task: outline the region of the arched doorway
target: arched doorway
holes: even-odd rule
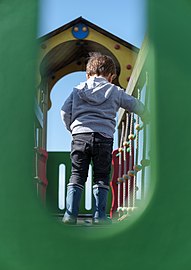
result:
[[[137,57],[138,49],[129,43],[124,41],[87,21],[80,17],[66,25],[48,34],[40,39],[40,50],[39,67],[37,97],[37,103],[41,118],[41,126],[40,130],[41,144],[43,151],[47,152],[47,117],[52,105],[51,98],[51,92],[53,88],[59,80],[69,74],[76,72],[83,72],[85,69],[89,53],[97,51],[110,56],[114,59],[117,69],[117,77],[114,83],[121,86],[125,89],[128,83]],[[59,181],[59,169],[63,159],[68,160],[68,155],[62,156],[61,152],[48,153],[49,156],[47,165],[48,185],[47,193],[48,197],[48,201],[54,204],[53,211],[56,211],[58,198],[58,185],[53,181]],[[87,34],[85,36],[82,29],[86,29]],[[66,172],[66,176],[68,179],[69,168]],[[78,33],[80,28],[83,33]],[[52,160],[50,157],[52,154]],[[55,165],[55,171],[53,168]]]

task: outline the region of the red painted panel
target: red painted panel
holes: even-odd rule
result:
[[[37,155],[38,159],[37,164],[38,183],[37,184],[38,194],[43,202],[44,204],[46,200],[46,188],[48,184],[48,181],[46,175],[46,167],[47,163],[48,155],[47,151],[44,149],[40,148],[38,149],[37,150]]]

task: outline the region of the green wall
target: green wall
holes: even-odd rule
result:
[[[33,100],[35,85],[35,61],[37,57],[35,40],[37,5],[36,0],[21,1],[17,0],[11,1],[0,0],[0,13],[1,23],[0,30],[1,42],[0,57],[1,61],[0,70],[0,89],[1,93],[0,120],[1,131],[0,136],[1,159],[0,164],[0,263],[1,269],[7,270],[62,269],[108,269],[181,270],[190,270],[191,266],[190,252],[191,248],[191,234],[190,195],[191,191],[190,150],[190,140],[191,136],[190,119],[191,111],[190,100],[191,96],[190,61],[191,36],[190,27],[191,2],[186,0],[178,1],[163,0],[159,1],[150,0],[148,5],[149,25],[149,35],[155,50],[155,64],[150,66],[150,74],[155,71],[155,82],[151,74],[151,86],[153,91],[152,104],[152,180],[156,183],[154,193],[148,206],[142,215],[133,217],[131,221],[115,226],[99,229],[80,227],[65,227],[55,221],[36,199],[35,192],[32,184],[33,166]],[[153,59],[151,54],[151,64]]]
[[[65,174],[66,176],[66,183],[70,182],[69,181],[71,170],[70,152],[49,152],[48,154],[47,169],[47,175],[48,183],[46,195],[46,205],[48,209],[50,212],[50,214],[63,215],[64,211],[59,209],[58,206],[58,193],[59,169],[59,165],[61,164],[65,164],[66,168]],[[79,214],[92,214],[92,210],[86,210],[85,207],[85,192],[83,192],[81,200],[80,209]],[[110,191],[108,198],[107,209],[107,213],[109,214],[111,206],[111,193]],[[67,187],[66,186],[65,191],[66,192],[67,191]]]

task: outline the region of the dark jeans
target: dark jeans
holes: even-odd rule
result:
[[[89,165],[92,160],[93,170],[93,180],[94,184],[99,184],[109,186],[110,175],[111,167],[112,156],[113,140],[112,138],[107,138],[98,133],[82,133],[80,134],[73,135],[71,150],[72,172],[70,180],[70,183],[74,183],[79,184],[84,186],[87,179],[89,166]]]

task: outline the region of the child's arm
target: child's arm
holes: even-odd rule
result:
[[[70,126],[72,122],[72,105],[73,97],[73,93],[71,93],[69,97],[66,100],[61,109],[61,116],[62,120],[65,125],[68,131],[69,130],[71,132]]]
[[[141,120],[146,124],[148,124],[150,121],[150,117],[148,109],[145,107],[143,103],[136,98],[132,96],[129,95],[123,91],[120,91],[121,95],[120,102],[120,106],[125,109],[129,111],[127,112],[133,112],[141,117]]]

